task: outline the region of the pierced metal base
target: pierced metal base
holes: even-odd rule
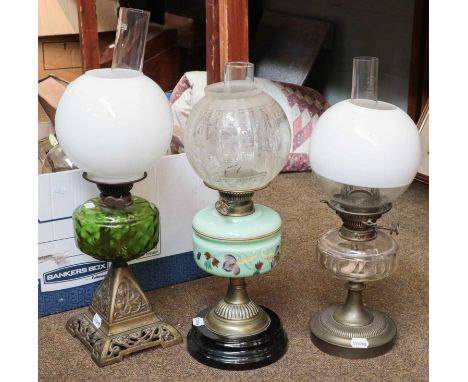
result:
[[[84,313],[73,316],[67,323],[67,330],[81,341],[91,353],[92,360],[101,367],[122,361],[123,357],[136,352],[153,347],[160,346],[164,348],[178,344],[182,342],[182,338],[175,328],[156,319],[154,323],[116,334],[110,335],[101,330],[96,328],[89,313]]]
[[[345,358],[354,359],[359,359],[375,357],[384,354],[392,348],[396,337],[397,329],[393,320],[388,316],[378,311],[365,307],[366,311],[372,316],[372,320],[369,324],[353,326],[341,323],[335,319],[335,312],[341,310],[344,305],[334,305],[314,314],[310,322],[311,335],[313,343],[321,350],[329,354]]]
[[[113,264],[106,277],[96,291],[92,303],[89,307],[87,312],[70,317],[66,325],[66,329],[80,340],[91,353],[92,360],[101,367],[121,361],[123,357],[138,351],[158,346],[167,347],[178,344],[183,341],[179,332],[172,326],[161,321],[151,309],[149,302],[128,268],[127,264],[117,266]]]

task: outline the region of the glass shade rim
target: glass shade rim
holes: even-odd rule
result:
[[[397,107],[397,106],[387,102],[379,100],[376,101],[368,99],[362,98],[357,98],[355,99],[351,99],[345,100],[352,104],[352,105],[367,109],[385,112],[390,111],[394,111],[400,108]]]
[[[256,96],[264,92],[263,90],[254,84],[254,86],[249,89],[241,90],[234,90],[226,86],[224,82],[217,82],[219,83],[214,83],[207,86],[204,88],[205,93],[214,96],[224,99],[237,99]],[[247,80],[232,80],[231,83],[238,84],[242,82],[247,84]]]
[[[379,58],[375,56],[355,56],[354,58],[353,56],[353,61],[364,61],[375,62],[379,60]]]
[[[151,15],[151,12],[142,9],[127,7],[119,7],[123,9],[128,13],[132,13],[147,14]]]
[[[90,78],[100,79],[105,80],[129,80],[142,77],[145,75],[138,70],[126,68],[98,68],[96,69],[92,69],[87,71],[84,75]]]
[[[349,185],[349,186],[365,188],[386,189],[391,189],[407,187],[412,183],[414,179],[412,179],[409,183],[403,184],[392,185],[391,187],[385,186],[370,183],[360,184],[356,184],[356,182],[347,182],[340,180],[335,177],[331,176],[326,176],[322,174],[315,169],[314,169],[313,165],[311,165],[311,169],[314,175],[315,175],[329,181],[339,184]]]

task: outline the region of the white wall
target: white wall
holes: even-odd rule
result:
[[[266,0],[265,8],[279,11],[293,15],[320,19],[332,22],[334,27],[333,63],[330,76],[323,92],[328,101],[332,104],[350,97],[352,68],[352,58],[356,56],[374,56],[379,57],[379,99],[395,104],[406,111],[408,90],[412,35],[414,0],[395,0],[389,1],[377,0]]]

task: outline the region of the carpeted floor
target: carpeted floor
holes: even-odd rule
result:
[[[103,368],[97,367],[81,343],[66,332],[64,325],[67,319],[80,310],[70,311],[39,319],[39,380],[44,381],[410,381],[428,381],[428,186],[415,182],[401,198],[394,203],[394,208],[381,222],[400,222],[401,233],[396,238],[400,246],[399,268],[389,278],[369,285],[364,294],[366,304],[390,314],[398,325],[398,336],[394,348],[383,356],[366,360],[347,360],[323,354],[311,343],[308,326],[309,319],[312,313],[328,305],[342,302],[345,297],[344,284],[318,265],[315,254],[315,243],[319,235],[329,229],[340,225],[340,219],[323,203],[311,173],[278,175],[269,188],[257,193],[255,201],[275,208],[283,217],[283,257],[279,266],[265,275],[248,279],[249,292],[254,301],[272,309],[281,317],[289,338],[289,348],[285,356],[274,364],[257,370],[236,372],[211,369],[193,360],[187,352],[185,343],[167,349],[152,349],[127,357],[123,362]],[[217,302],[226,293],[226,279],[208,277],[149,292],[147,296],[160,317],[176,326],[185,337],[190,329],[192,317],[202,308]]]

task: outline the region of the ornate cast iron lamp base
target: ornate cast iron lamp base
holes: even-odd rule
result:
[[[361,283],[347,282],[348,292],[346,304],[332,306],[314,314],[310,322],[311,335],[313,343],[320,349],[329,354],[351,359],[359,359],[375,357],[385,353],[391,349],[395,341],[397,330],[394,321],[386,315],[378,311],[365,307],[362,302],[362,291],[366,285]]]
[[[66,327],[69,332],[80,340],[91,353],[91,357],[96,364],[101,367],[121,361],[123,357],[138,351],[158,346],[168,347],[182,342],[182,337],[174,327],[161,321],[152,310],[148,300],[129,270],[128,265],[125,263],[121,265],[113,264],[106,277],[96,291],[91,304],[87,312],[73,316],[68,321]]]
[[[187,345],[189,353],[200,362],[209,366],[222,369],[237,370],[255,369],[275,362],[284,355],[287,349],[287,338],[279,318],[275,313],[267,308],[259,306],[250,299],[247,293],[244,279],[231,279],[226,297],[213,307],[204,309],[196,316],[203,319],[203,324],[193,324],[187,338]]]

